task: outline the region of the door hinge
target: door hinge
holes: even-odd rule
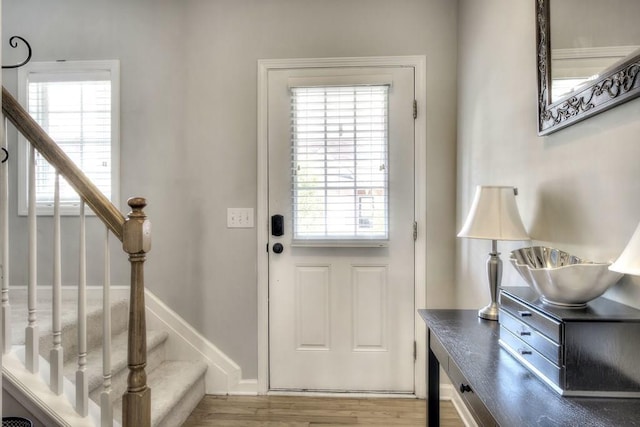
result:
[[[413,102],[413,118],[416,119],[417,119],[417,100],[414,99]]]
[[[413,237],[414,241],[416,241],[418,236],[418,225],[416,221],[414,221],[413,226]]]
[[[418,342],[414,341],[413,346],[413,356],[415,362],[417,359],[417,343]]]

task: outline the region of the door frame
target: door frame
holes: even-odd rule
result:
[[[426,174],[426,56],[386,56],[378,57],[315,58],[259,60],[257,74],[257,182],[257,209],[256,213],[257,243],[257,268],[258,376],[258,394],[269,393],[269,258],[267,250],[269,239],[268,194],[268,75],[270,70],[293,69],[375,67],[413,67],[415,71],[415,96],[418,108],[415,123],[414,158],[415,165],[414,206],[414,215],[418,231],[415,243],[414,281],[414,339],[416,343],[417,355],[414,367],[414,392],[416,396],[422,398],[426,397],[426,327],[416,310],[426,307],[426,194],[427,189]]]

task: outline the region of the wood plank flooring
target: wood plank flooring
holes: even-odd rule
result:
[[[205,396],[184,424],[183,427],[236,426],[250,427],[259,426],[279,427],[342,426],[370,426],[374,427],[391,426],[426,426],[426,404],[424,400],[404,398],[341,398],[286,396]],[[441,427],[461,427],[465,426],[451,403],[442,401],[441,406]]]

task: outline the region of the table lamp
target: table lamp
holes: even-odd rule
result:
[[[609,268],[610,270],[626,274],[640,276],[640,224],[639,224],[627,245],[619,257]]]
[[[462,229],[458,234],[458,237],[481,239],[487,239],[492,241],[492,248],[487,261],[487,270],[491,299],[491,303],[478,311],[478,317],[489,320],[498,320],[499,313],[497,300],[499,287],[502,275],[502,263],[497,247],[497,240],[530,240],[524,227],[517,208],[515,197],[517,193],[517,188],[506,186],[477,186],[473,203]]]

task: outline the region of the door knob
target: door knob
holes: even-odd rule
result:
[[[281,243],[277,243],[273,245],[273,252],[277,254],[278,254],[282,253],[284,248],[282,244]]]
[[[461,383],[459,387],[460,392],[462,393],[467,392],[471,392],[472,390],[470,386],[465,384]]]

